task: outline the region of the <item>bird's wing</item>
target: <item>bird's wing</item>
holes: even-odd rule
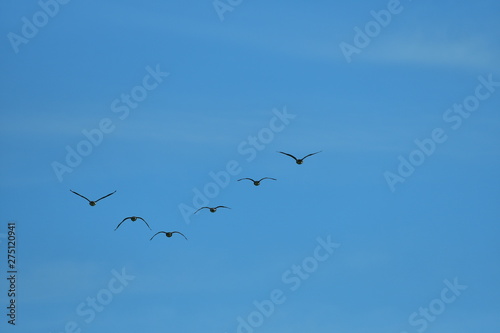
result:
[[[100,201],[100,200],[105,198],[115,193],[116,191],[115,189],[115,191],[102,197],[95,201],[96,202]]]
[[[216,209],[221,208],[226,208],[231,209],[229,207],[225,206],[219,206],[215,207]]]
[[[253,179],[249,178],[240,178],[242,179],[238,179],[238,181],[245,180],[245,179],[255,182]]]
[[[261,179],[260,178],[259,182],[265,179],[275,180],[277,179],[269,177],[265,177]]]
[[[316,154],[322,152],[320,151],[313,153],[307,155],[302,158],[303,159],[307,158],[308,157]]]
[[[139,219],[140,219],[145,222],[145,223],[148,227],[151,231],[152,230],[147,222],[141,217],[136,217]]]
[[[89,202],[91,202],[91,200],[90,200],[84,196],[72,190],[70,190],[71,192],[85,199]]]
[[[167,233],[163,231],[160,231],[158,232],[151,237],[150,240],[150,241],[157,235],[161,233]]]
[[[200,208],[193,213],[194,214],[195,214],[199,211],[205,208],[209,209],[209,207],[202,207]]]
[[[115,232],[117,230],[122,223],[126,220],[130,218],[131,217],[126,217],[128,218],[125,218],[119,223],[115,229]]]
[[[187,237],[183,234],[182,233],[177,231],[173,231],[172,233],[177,233],[181,235],[187,240]]]
[[[290,154],[284,152],[278,151],[278,152],[291,157],[297,161],[297,158],[294,156]]]

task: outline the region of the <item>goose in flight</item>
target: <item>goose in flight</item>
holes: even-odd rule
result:
[[[202,207],[195,211],[194,214],[195,214],[199,211],[203,209],[209,209],[211,213],[217,212],[215,211],[219,208],[225,208],[230,209],[229,207],[223,206],[218,206],[214,207]]]
[[[299,159],[292,155],[284,152],[278,151],[280,153],[291,157],[296,160],[296,164],[302,164],[304,159],[308,157],[316,154],[322,152],[320,151],[313,153],[307,155],[300,159]]]
[[[72,190],[69,190],[73,193],[87,200],[88,201],[90,206],[95,206],[97,202],[115,193],[116,191],[115,189],[115,191],[100,198],[94,201],[89,200],[89,199],[82,195]]]
[[[147,225],[150,230],[152,230],[149,225],[142,217],[132,216],[131,217],[127,217],[122,220],[115,229],[115,232],[121,224],[126,220],[129,219],[133,222],[134,222],[138,219],[142,220]]]
[[[173,237],[171,236],[175,233],[177,233],[181,235],[187,240],[186,236],[180,232],[176,231],[168,232],[162,231],[160,231],[158,232],[150,238],[150,241],[157,235],[161,233],[163,233],[167,236],[165,237]]]
[[[248,180],[252,181],[255,186],[259,186],[261,181],[265,179],[276,180],[275,178],[268,177],[264,177],[259,180],[255,180],[250,178],[246,178],[238,179],[238,181],[244,180]]]

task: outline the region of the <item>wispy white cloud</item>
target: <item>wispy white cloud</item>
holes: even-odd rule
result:
[[[102,288],[98,277],[110,275],[109,271],[99,264],[94,262],[58,261],[49,261],[42,264],[32,265],[29,269],[31,276],[36,276],[37,278],[24,285],[25,295],[29,295],[23,300],[26,302],[45,302],[50,299],[60,303],[78,300],[79,297],[66,291],[77,288],[83,293],[88,293],[93,292],[97,287]]]
[[[90,130],[93,126],[97,126],[100,119],[105,118],[94,114],[89,115],[84,112],[76,113],[69,115],[57,112],[47,113],[40,113],[34,112],[29,114],[29,116],[11,111],[7,111],[0,122],[0,130],[5,136],[14,137],[27,137],[47,138],[65,136],[76,136],[81,135],[81,131],[86,128]]]
[[[498,72],[500,68],[500,52],[492,46],[486,41],[478,37],[473,37],[453,40],[446,38],[431,38],[428,36],[399,36],[394,38],[378,41],[372,45],[367,50],[364,60],[374,62],[380,62],[402,64],[409,64],[429,66],[438,66],[480,71],[493,71]]]

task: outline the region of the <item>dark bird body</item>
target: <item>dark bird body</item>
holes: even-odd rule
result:
[[[133,222],[134,222],[138,219],[142,220],[147,225],[150,230],[152,230],[149,225],[142,217],[132,216],[131,217],[127,217],[122,220],[115,229],[115,232],[121,224],[128,219],[129,219]]]
[[[149,239],[151,240],[157,235],[161,233],[165,233],[163,234],[167,235],[165,236],[170,238],[175,233],[177,233],[181,235],[187,240],[187,237],[183,234],[182,233],[177,231],[168,232],[162,231],[160,231],[158,232]]]
[[[265,179],[276,180],[275,178],[265,177],[259,180],[255,180],[250,178],[246,178],[238,179],[238,181],[244,180],[248,180],[252,181],[255,186],[259,186],[261,181]]]
[[[89,200],[89,199],[82,195],[72,190],[69,190],[73,193],[87,200],[88,201],[90,206],[95,206],[97,202],[115,193],[116,191],[115,189],[115,191],[100,198],[94,201]]]
[[[278,152],[280,153],[288,156],[293,158],[296,162],[296,164],[303,164],[303,160],[308,157],[316,154],[322,152],[320,151],[313,153],[307,155],[300,159],[299,159],[292,155],[291,154],[279,151]]]
[[[212,213],[216,212],[218,208],[225,208],[230,209],[229,207],[223,206],[217,206],[215,207],[202,207],[195,211],[194,214],[195,214],[199,211],[203,209],[209,209]]]

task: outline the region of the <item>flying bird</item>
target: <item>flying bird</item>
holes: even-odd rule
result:
[[[69,190],[73,193],[87,200],[88,201],[90,206],[95,206],[97,202],[115,193],[116,191],[116,190],[113,192],[102,197],[97,200],[93,201],[90,200],[84,196],[72,190]]]
[[[284,152],[278,151],[280,153],[291,157],[296,160],[296,164],[302,164],[304,159],[308,157],[316,154],[322,152],[320,151],[313,153],[307,155],[300,159],[299,159],[292,155]]]
[[[203,209],[209,209],[210,211],[210,212],[214,213],[219,208],[225,208],[230,209],[229,207],[223,206],[217,206],[215,207],[202,207],[200,208],[196,211],[193,213],[195,214],[199,211]]]
[[[259,186],[261,181],[265,179],[276,180],[275,178],[265,177],[258,180],[254,180],[250,178],[246,178],[238,179],[238,181],[245,180],[245,179],[248,180],[252,181],[255,186]]]
[[[175,233],[177,233],[181,235],[187,240],[186,236],[180,232],[176,231],[168,232],[162,231],[160,231],[158,232],[150,238],[150,241],[157,235],[161,233],[163,233],[167,236],[165,237],[173,237],[171,236]]]
[[[121,224],[126,220],[129,219],[133,222],[134,222],[138,219],[142,220],[147,225],[150,230],[152,230],[149,225],[142,217],[132,216],[131,217],[127,217],[122,220],[115,229],[115,232]]]

